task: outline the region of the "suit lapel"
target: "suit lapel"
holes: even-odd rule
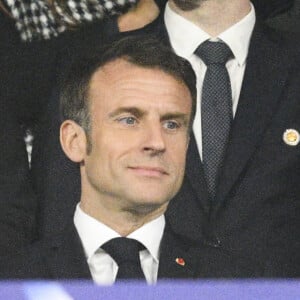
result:
[[[45,260],[50,273],[52,278],[80,278],[91,279],[91,276],[88,265],[86,261],[84,251],[78,235],[74,225],[69,228],[70,229],[49,242],[48,251],[46,251]]]
[[[206,181],[204,174],[203,165],[201,161],[196,142],[194,135],[192,133],[187,154],[186,171],[186,175],[189,180],[192,187],[196,194],[200,204],[206,213],[209,213],[210,203]]]
[[[91,279],[91,275],[85,257],[83,248],[78,235],[74,226],[73,225],[70,229],[47,243],[46,247],[43,248],[47,250],[43,254],[43,259],[46,263],[44,268],[47,268],[47,278],[64,279],[70,278],[75,279]],[[187,244],[175,236],[168,225],[166,225],[160,248],[161,250],[160,261],[159,265],[158,278],[192,278],[195,276],[196,268],[196,255],[193,254],[194,248],[183,248],[183,246]]]
[[[234,120],[229,142],[217,192],[217,203],[221,204],[224,200],[232,188],[237,182],[263,137],[265,131],[278,104],[280,95],[287,77],[289,67],[291,63],[288,59],[288,55],[279,46],[280,42],[277,36],[271,39],[269,34],[265,33],[268,29],[258,23],[255,27],[250,45],[249,53],[240,97],[237,112]]]
[[[169,278],[191,278],[195,277],[196,269],[196,255],[193,255],[193,248],[183,248],[184,242],[179,240],[169,229],[167,224],[166,227],[163,238],[161,244],[161,250],[159,266],[158,275],[158,279]]]

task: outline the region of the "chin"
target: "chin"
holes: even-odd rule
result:
[[[128,207],[127,208],[126,210],[132,214],[141,216],[155,214],[159,215],[164,213],[166,209],[169,202],[170,201],[160,201],[160,202],[147,199],[139,199],[139,201],[132,203],[132,205]]]

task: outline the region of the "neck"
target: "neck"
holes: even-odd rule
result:
[[[80,206],[83,211],[87,214],[109,227],[118,233],[122,236],[127,236],[145,224],[157,218],[165,212],[167,205],[157,207],[143,206],[130,208],[126,207],[122,208],[112,205],[106,204],[111,202],[96,201],[92,202],[90,198],[88,200],[81,196]]]
[[[233,25],[238,22],[249,13],[251,8],[249,0],[205,0],[196,8],[190,11],[184,11],[177,7],[173,1],[174,0],[170,0],[169,3],[170,6],[173,11],[190,21],[199,27],[207,33],[212,37],[216,37],[227,29]]]

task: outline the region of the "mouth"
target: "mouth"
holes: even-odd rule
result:
[[[135,173],[137,175],[148,177],[160,178],[164,176],[169,175],[167,171],[164,169],[160,167],[142,166],[135,166],[133,167],[129,167],[129,169]]]

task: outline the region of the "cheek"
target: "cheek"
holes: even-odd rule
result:
[[[107,165],[109,161],[109,158],[112,152],[109,146],[111,146],[111,142],[109,140],[109,136],[98,135],[94,131],[94,135],[92,136],[91,151],[88,156],[86,161],[90,169],[94,172],[99,173],[103,170],[107,169]],[[101,138],[98,137],[101,136]]]
[[[175,168],[181,171],[185,169],[185,165],[187,149],[186,145],[184,143],[180,143],[176,142],[178,143],[173,143],[173,145],[170,152],[170,156]]]
[[[98,165],[102,170],[111,174],[115,173],[119,169],[121,168],[125,159],[131,151],[132,143],[128,143],[128,139],[123,136],[110,135],[100,141],[97,145],[93,150],[95,150],[94,156],[95,156]]]

